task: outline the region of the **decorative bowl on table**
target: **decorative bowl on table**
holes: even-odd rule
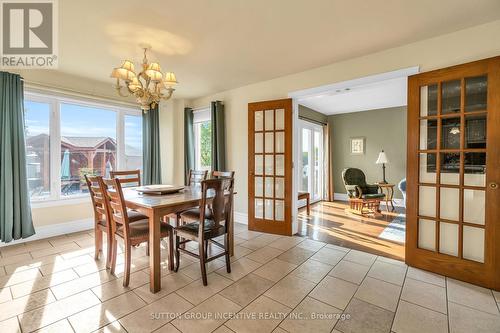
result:
[[[147,186],[143,186],[135,187],[134,189],[139,192],[145,194],[151,194],[156,195],[169,194],[176,193],[184,189],[185,187],[186,186],[172,185],[145,185]]]

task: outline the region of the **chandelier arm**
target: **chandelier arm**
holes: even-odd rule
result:
[[[120,86],[120,81],[121,80],[117,79],[117,83],[115,87],[116,90],[119,96],[123,97],[127,97],[131,95],[129,94],[123,94],[122,91],[123,86],[121,84]],[[127,88],[128,90],[128,85]]]
[[[129,95],[135,94],[133,93],[135,92],[131,90],[128,85],[126,85],[127,91],[128,89]]]
[[[144,89],[144,85],[141,79],[140,80],[141,76],[142,72],[140,73],[135,77],[137,77],[137,81],[138,81],[141,87],[141,89]]]
[[[161,93],[160,98],[164,100],[168,100],[172,97],[173,93],[176,90],[172,88],[167,88],[167,94],[162,94]]]

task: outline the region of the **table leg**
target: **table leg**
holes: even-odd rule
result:
[[[394,189],[395,188],[391,188],[390,202],[391,204],[392,210],[390,211],[394,211],[395,209],[393,201]]]
[[[161,284],[160,257],[161,256],[160,249],[160,216],[155,213],[157,212],[151,212],[151,214],[149,217],[149,240],[150,254],[149,258],[150,266],[150,290],[153,294],[161,290]]]
[[[389,212],[389,189],[385,189],[385,191],[383,191],[385,195],[386,211]]]

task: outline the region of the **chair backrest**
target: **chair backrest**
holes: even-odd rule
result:
[[[128,235],[130,235],[129,228],[129,221],[126,207],[121,184],[122,180],[118,178],[114,178],[112,179],[103,179],[103,183],[104,191],[106,195],[106,204],[108,205],[108,209],[109,223],[112,227],[113,233],[119,226],[123,226],[125,239],[128,239]]]
[[[229,186],[234,187],[234,180],[235,171],[212,171],[211,174],[211,179],[229,178],[233,179],[233,181],[224,182],[225,187],[224,189],[226,192],[230,190]],[[234,189],[231,189],[231,194],[233,190]]]
[[[195,185],[200,185],[202,181],[206,180],[207,179],[208,171],[206,170],[192,170],[192,168],[189,172],[188,181],[188,186]]]
[[[202,189],[202,198],[200,206],[199,238],[203,238],[203,232],[205,229],[205,210],[210,209],[211,211],[212,219],[214,223],[214,228],[217,229],[221,227],[221,222],[225,222],[224,226],[226,233],[229,229],[229,224],[231,220],[230,216],[232,207],[234,182],[234,178],[228,178],[222,177],[220,178],[210,179],[202,181],[201,185]],[[209,206],[207,205],[211,198]]]
[[[101,176],[94,176],[84,175],[91,199],[94,212],[94,217],[96,223],[102,222],[107,219],[107,209],[105,195],[102,185],[103,185],[103,181]],[[109,223],[105,224],[110,228],[109,227]]]
[[[365,175],[362,170],[355,168],[345,168],[342,173],[342,178],[345,186],[346,185],[355,185],[362,186],[362,187],[367,185]]]
[[[230,178],[234,178],[235,171],[219,171],[215,170],[211,172],[211,178],[223,177]]]
[[[121,182],[121,185],[127,183],[127,186],[141,186],[141,183],[140,170],[125,170],[121,171],[110,171],[110,177],[113,178],[119,178]]]

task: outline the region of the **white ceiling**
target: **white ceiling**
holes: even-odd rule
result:
[[[299,103],[321,113],[328,115],[372,110],[393,107],[403,106],[407,104],[407,77],[401,77],[363,85],[355,86],[340,90],[335,90],[329,93],[313,96],[300,100]]]
[[[492,21],[500,18],[500,1],[496,0],[369,0],[311,0],[307,1],[291,0],[142,0],[65,0],[59,2],[59,50],[60,71],[105,82],[112,83],[109,75],[112,68],[118,66],[123,58],[131,58],[137,62],[141,60],[140,42],[153,45],[151,59],[159,61],[165,71],[175,71],[180,82],[176,96],[188,98],[196,97],[294,73],[350,58],[409,43]]]

